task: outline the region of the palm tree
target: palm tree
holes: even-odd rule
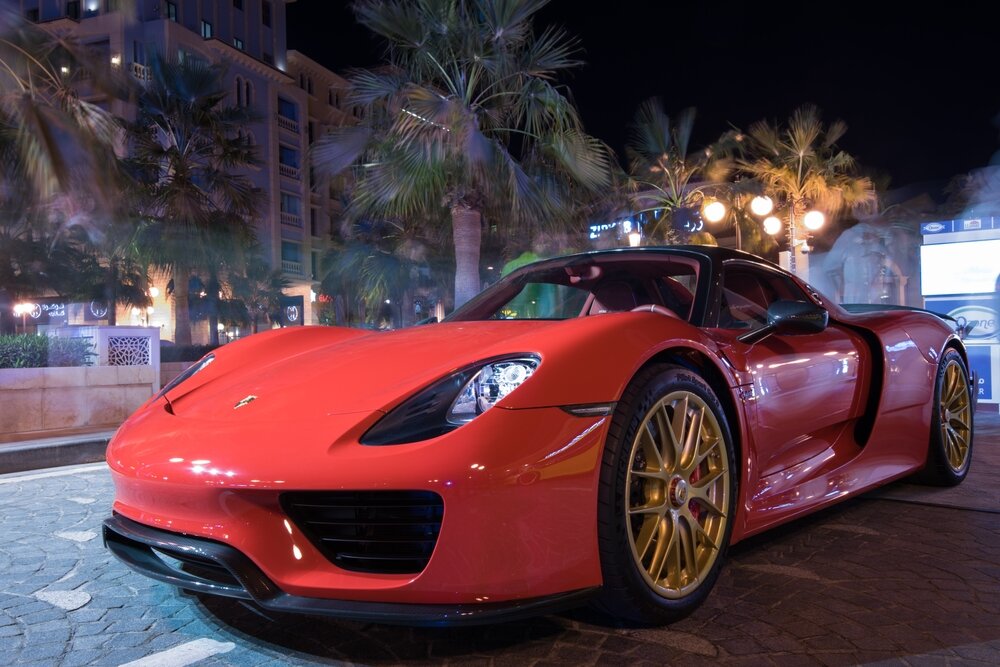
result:
[[[855,175],[855,158],[835,146],[848,128],[842,121],[836,121],[824,129],[817,107],[805,104],[794,112],[786,129],[761,121],[751,126],[749,132],[741,137],[743,156],[736,162],[741,171],[761,184],[764,190],[775,202],[777,209],[788,215],[791,268],[795,272],[796,226],[809,206],[814,206],[833,216],[846,207],[868,207],[876,202],[875,191],[869,178]]]
[[[220,250],[217,244],[240,246],[253,238],[250,222],[255,215],[259,197],[247,177],[234,171],[257,164],[254,147],[237,131],[250,119],[247,110],[223,105],[227,92],[222,83],[223,70],[196,59],[175,62],[157,54],[150,62],[152,77],[138,98],[138,118],[129,130],[133,148],[130,163],[146,194],[139,214],[151,221],[143,244],[152,263],[173,273],[175,313],[175,344],[190,345],[189,280],[192,273],[212,266]]]
[[[71,39],[54,36],[8,8],[1,8],[0,24],[6,28],[0,32],[0,182],[20,181],[28,187],[24,192],[30,199],[21,202],[23,209],[38,204],[51,205],[56,197],[75,191],[98,203],[106,203],[115,190],[109,179],[115,176],[113,147],[121,128],[111,113],[79,96],[74,87],[86,76],[91,84],[108,93],[121,93],[118,83],[110,74],[108,63],[95,63],[85,49]]]
[[[0,150],[0,284],[14,297],[38,296],[45,293],[69,297],[87,297],[91,282],[104,282],[93,241],[107,232],[96,221],[107,218],[114,208],[120,181],[113,147],[120,134],[120,125],[109,112],[77,95],[74,87],[86,76],[89,86],[112,96],[123,94],[121,80],[115,78],[107,62],[99,62],[76,42],[47,32],[8,7],[0,10]]]
[[[611,159],[605,145],[584,133],[575,109],[553,82],[558,74],[580,63],[572,57],[576,45],[560,30],[547,29],[536,39],[531,19],[548,0],[360,0],[353,5],[358,21],[386,41],[389,66],[381,70],[362,72],[351,77],[351,102],[364,110],[361,125],[340,128],[318,141],[312,155],[318,168],[336,174],[356,165],[352,207],[370,218],[404,219],[442,209],[449,212],[455,256],[455,306],[462,304],[480,290],[479,266],[483,212],[492,205],[507,211],[510,224],[533,217],[544,219],[558,212],[558,200],[550,195],[555,175],[571,177],[593,189],[608,184]]]
[[[683,109],[673,120],[665,113],[661,99],[651,98],[641,104],[634,119],[626,149],[630,164],[632,204],[635,211],[665,213],[654,218],[654,226],[647,231],[647,236],[663,241],[672,240],[671,230],[680,225],[679,216],[688,216],[707,199],[725,190],[727,186],[726,179],[732,168],[732,161],[727,154],[731,145],[730,135],[724,135],[716,143],[699,150],[691,151],[691,140],[696,112],[694,108]]]
[[[229,278],[233,299],[243,302],[252,333],[257,333],[262,315],[267,322],[270,315],[280,311],[280,300],[283,295],[283,290],[289,287],[290,283],[278,269],[270,269],[259,250],[254,248],[247,255],[243,272],[233,272]]]

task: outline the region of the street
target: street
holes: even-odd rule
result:
[[[693,616],[663,629],[627,628],[584,610],[491,627],[456,629],[411,629],[297,616],[270,616],[231,600],[192,596],[134,573],[103,549],[100,524],[110,511],[113,487],[105,464],[92,464],[0,476],[0,652],[6,665],[274,665],[351,664],[615,665],[620,664],[826,665],[881,664],[889,665],[1000,664],[1000,505],[996,502],[1000,417],[978,414],[973,470],[962,495],[922,491],[902,482],[736,545],[712,595]]]

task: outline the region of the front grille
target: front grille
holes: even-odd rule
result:
[[[350,491],[346,492],[290,492],[281,495],[281,507],[317,548],[330,562],[346,570],[377,573],[418,573],[426,567],[436,543],[443,515],[443,501],[437,493],[427,491]]]

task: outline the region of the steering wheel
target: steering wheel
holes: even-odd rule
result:
[[[682,319],[675,312],[664,306],[657,304],[644,304],[631,309],[631,312],[654,312],[662,315]]]

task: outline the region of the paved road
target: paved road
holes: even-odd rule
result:
[[[190,596],[131,572],[102,549],[99,529],[111,503],[111,482],[103,464],[0,476],[0,665],[132,665],[136,666],[369,664],[596,665],[642,664],[725,665],[1000,665],[1000,508],[971,509],[922,503],[911,491],[867,496],[737,545],[709,601],[690,618],[662,629],[623,628],[583,611],[498,626],[467,629],[409,629],[290,616],[266,617],[233,601]],[[1000,450],[1000,418],[992,417],[986,437],[977,437],[977,450]]]

